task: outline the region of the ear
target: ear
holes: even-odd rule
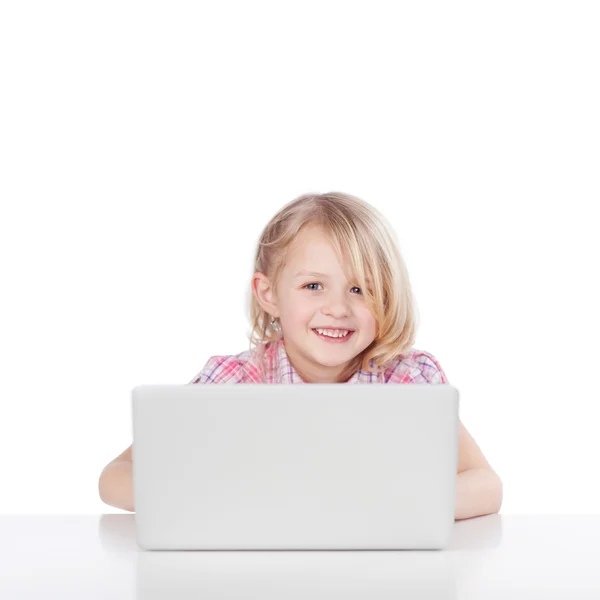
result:
[[[269,279],[262,272],[257,272],[253,275],[252,282],[252,291],[261,307],[273,317],[278,317],[279,315],[274,287]]]

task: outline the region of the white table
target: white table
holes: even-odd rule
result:
[[[440,599],[489,598],[600,599],[600,515],[491,515],[456,522],[451,546],[448,550],[428,551],[367,550],[363,551],[284,550],[232,551],[144,551],[135,543],[135,514],[97,515],[0,515],[0,599],[117,600],[245,598],[256,600],[317,599]]]

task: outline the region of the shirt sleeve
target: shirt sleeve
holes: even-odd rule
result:
[[[228,356],[213,356],[209,358],[207,362],[201,370],[188,384],[223,383],[244,383],[246,380],[246,373],[240,361],[234,356],[226,355]]]
[[[415,357],[420,366],[422,375],[426,382],[430,384],[447,384],[449,382],[438,360],[429,352],[422,351]]]

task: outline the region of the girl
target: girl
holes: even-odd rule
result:
[[[202,369],[189,383],[418,383],[443,384],[449,381],[433,354],[415,348],[416,310],[406,267],[399,251],[394,232],[384,217],[373,207],[357,197],[339,192],[324,194],[305,194],[283,206],[268,223],[261,234],[255,256],[249,307],[251,327],[248,350],[232,355],[211,356]],[[459,438],[459,462],[457,488],[456,519],[498,512],[501,502],[501,482],[461,422]],[[132,511],[131,446],[103,469],[99,482],[100,496],[105,503]]]
[[[406,268],[397,247],[394,234],[382,215],[371,206],[353,196],[332,192],[324,195],[305,194],[283,207],[270,221],[261,234],[255,256],[250,305],[250,349],[233,356],[212,356],[190,383],[310,383],[325,382],[348,383],[447,383],[447,379],[437,360],[427,352],[412,349],[416,326],[415,305]]]

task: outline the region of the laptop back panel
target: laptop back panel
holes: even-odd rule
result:
[[[453,527],[458,445],[458,390],[449,384],[362,385],[318,384],[302,385],[268,384],[215,385],[143,385],[132,389],[134,506],[138,544],[145,549],[440,549],[448,546]]]

